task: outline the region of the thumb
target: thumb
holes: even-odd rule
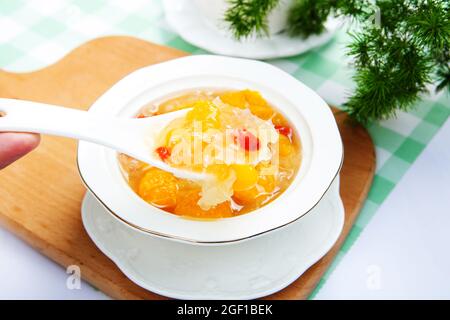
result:
[[[0,169],[2,169],[31,151],[38,146],[40,140],[40,136],[36,134],[26,133],[0,133]]]

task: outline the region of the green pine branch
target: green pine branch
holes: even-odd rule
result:
[[[229,23],[232,32],[235,38],[240,39],[245,38],[253,34],[259,35],[259,36],[268,34],[267,20],[267,16],[280,0],[228,0],[229,7],[225,14],[225,21]]]
[[[326,29],[324,24],[328,17],[333,6],[330,0],[303,0],[299,1],[297,0],[291,9],[288,16],[288,31],[291,36],[300,36],[304,38],[314,34],[320,34]]]
[[[360,29],[352,35],[352,40],[348,47],[348,54],[354,58],[356,90],[344,105],[345,110],[356,120],[363,123],[384,119],[394,116],[398,110],[409,110],[425,91],[428,84],[436,83],[437,90],[450,89],[450,1],[446,0],[362,0],[295,0],[289,13],[287,30],[291,36],[307,37],[311,35],[321,33],[325,28],[324,24],[330,15],[349,17],[359,23]],[[277,5],[278,1],[248,0],[231,0],[226,18],[235,37],[242,38],[254,33],[260,34],[267,33],[266,19],[271,10]],[[373,24],[378,12],[380,19],[380,24]]]
[[[345,110],[356,120],[363,123],[384,119],[395,116],[397,110],[409,111],[420,98],[420,94],[426,92],[426,85],[437,82],[437,90],[450,89],[450,76],[448,51],[450,38],[449,3],[447,1],[419,0],[402,1],[398,0],[380,0],[376,2],[381,14],[381,25],[377,26],[370,23],[364,24],[362,31],[352,37],[352,42],[349,46],[349,54],[354,57],[356,71],[354,79],[356,83],[356,90],[344,105]]]

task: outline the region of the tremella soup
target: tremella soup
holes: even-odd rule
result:
[[[187,108],[192,108],[184,117],[174,120],[161,131],[157,140],[158,144],[154,151],[164,161],[173,166],[210,174],[214,178],[201,182],[196,182],[180,179],[171,174],[122,154],[119,159],[126,178],[130,186],[140,197],[151,205],[177,215],[195,218],[220,218],[231,217],[249,212],[265,205],[272,201],[285,191],[295,177],[301,162],[301,146],[300,139],[287,119],[265,100],[258,91],[212,90],[201,89],[185,93],[156,102],[151,103],[143,107],[137,117],[147,117]]]

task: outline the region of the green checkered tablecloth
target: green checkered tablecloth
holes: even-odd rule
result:
[[[17,72],[38,69],[54,62],[71,50],[87,40],[101,36],[115,34],[135,36],[150,41],[170,46],[196,54],[206,52],[185,42],[171,30],[165,21],[161,0],[75,0],[71,1],[53,0],[0,0],[0,68]],[[450,98],[444,93],[437,95],[431,92],[409,113],[400,112],[397,118],[372,125],[368,129],[376,144],[377,162],[376,176],[363,210],[333,264],[321,281],[312,296],[316,294],[334,268],[349,249],[380,206],[441,126],[447,121],[450,113]],[[344,48],[348,37],[343,29],[328,44],[304,54],[290,58],[273,60],[269,62],[287,71],[315,90],[331,104],[341,105],[354,86],[351,78],[352,72]]]

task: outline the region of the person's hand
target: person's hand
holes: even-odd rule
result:
[[[36,134],[28,133],[0,133],[0,169],[2,169],[31,151],[37,147],[40,141],[40,136]]]

